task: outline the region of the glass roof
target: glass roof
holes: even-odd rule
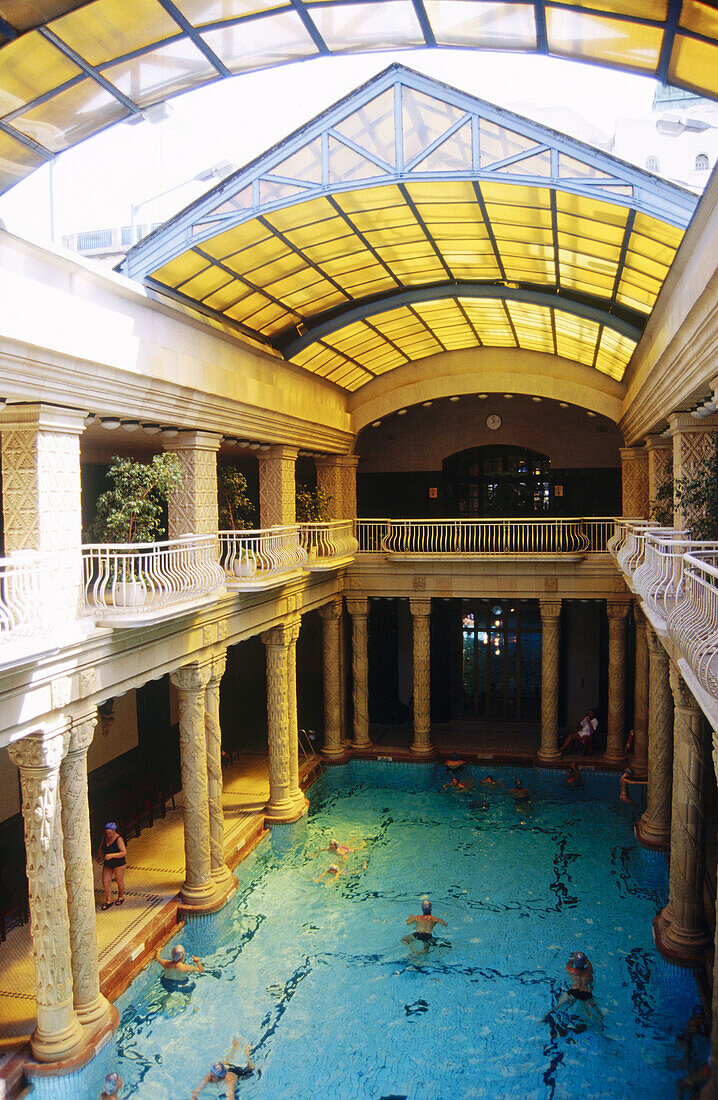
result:
[[[696,0],[419,0],[35,0],[0,0],[0,191],[8,188],[47,159],[104,127],[191,88],[239,73],[319,56],[415,47],[460,47],[529,51],[634,70],[711,97],[718,97],[718,14],[714,5]]]
[[[293,362],[352,390],[401,363],[450,349],[481,345],[520,347],[571,358],[620,379],[667,274],[697,201],[695,196],[587,146],[395,64],[269,152],[222,183],[130,250],[121,269],[161,292],[229,322],[281,352]]]

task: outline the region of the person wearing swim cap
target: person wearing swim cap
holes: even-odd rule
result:
[[[338,865],[333,862],[318,878],[314,880],[316,884],[320,882],[327,876],[330,876],[324,884],[328,886],[330,882],[336,881],[338,877],[342,874],[342,871]]]
[[[329,842],[328,848],[323,850],[329,851],[339,855],[345,858],[350,854],[364,847],[365,847],[365,841],[361,841],[354,847],[345,844],[341,844],[333,837]]]
[[[593,977],[593,967],[585,953],[578,951],[572,954],[566,966],[566,971],[571,981],[571,988],[563,992],[557,1004],[557,1008],[569,1002],[574,1003],[581,1003],[585,1009],[586,1014],[590,1016],[592,1007],[601,1022],[603,1017],[595,1002],[592,989]]]
[[[96,856],[97,863],[102,865],[102,884],[105,895],[105,901],[100,908],[105,911],[113,905],[112,888],[112,878],[116,881],[118,889],[118,897],[114,904],[119,907],[124,903],[125,883],[124,878],[126,863],[126,848],[123,838],[118,834],[116,822],[110,821],[105,824],[105,831]]]
[[[424,898],[421,904],[422,912],[418,915],[410,915],[406,921],[407,926],[412,924],[416,926],[414,932],[402,938],[402,942],[408,945],[412,953],[427,953],[430,947],[436,943],[433,934],[434,927],[438,924],[448,927],[447,923],[442,919],[432,915],[432,904],[428,898]],[[415,952],[414,947],[417,941],[423,944],[421,952]]]
[[[247,1060],[247,1065],[242,1067],[231,1061],[235,1051],[240,1045],[239,1039],[234,1039],[228,1058],[223,1061],[214,1062],[211,1066],[209,1071],[192,1093],[192,1100],[195,1100],[208,1084],[224,1083],[226,1087],[226,1094],[227,1100],[235,1100],[235,1087],[238,1080],[249,1078],[256,1072],[259,1077],[262,1070],[257,1070],[251,1059],[251,1048],[248,1042],[244,1048]]]
[[[167,960],[161,957],[159,946],[155,953],[155,961],[164,969],[163,980],[174,983],[186,983],[188,973],[203,973],[204,969],[202,962],[197,956],[191,956],[194,965],[185,962],[185,948],[180,944],[175,944],[170,951],[171,958]]]
[[[113,1071],[107,1074],[104,1083],[104,1088],[100,1095],[100,1100],[114,1100],[119,1097],[119,1090],[122,1086],[123,1082],[118,1073]]]
[[[620,790],[620,800],[625,803],[634,804],[628,789],[629,785],[646,784],[647,780],[646,778],[641,779],[636,776],[633,768],[629,766],[625,770],[621,776],[619,784]]]

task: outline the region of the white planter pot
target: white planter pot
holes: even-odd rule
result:
[[[235,559],[233,570],[236,576],[246,578],[254,576],[256,572],[257,566],[256,560],[245,557]]]
[[[115,607],[139,607],[145,604],[147,597],[147,592],[143,583],[138,580],[118,582],[114,588],[112,594],[112,602]]]

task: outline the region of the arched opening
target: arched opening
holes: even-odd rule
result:
[[[505,517],[548,513],[551,500],[550,459],[545,455],[527,448],[500,444],[471,448],[450,456],[442,464],[445,500],[452,513],[463,518]]]

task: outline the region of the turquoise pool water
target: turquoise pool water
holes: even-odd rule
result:
[[[691,976],[662,962],[651,940],[651,920],[666,898],[666,861],[637,847],[631,826],[639,811],[618,802],[616,776],[588,776],[581,790],[566,791],[562,772],[492,769],[504,786],[491,789],[478,785],[487,769],[466,767],[463,777],[477,784],[467,793],[444,792],[447,770],[438,766],[353,761],[328,771],[312,790],[310,815],[297,825],[280,827],[238,868],[239,890],[234,902],[216,917],[190,923],[177,938],[208,968],[188,992],[167,992],[153,963],[118,1002],[122,1020],[115,1042],[86,1070],[51,1095],[96,1097],[106,1069],[116,1067],[126,1083],[121,1096],[155,1100],[189,1097],[213,1060],[223,1057],[235,1036],[247,1040],[261,1075],[238,1083],[237,1097],[306,1100],[406,1097],[415,1100],[466,1098],[673,1098],[676,1080],[685,1072],[683,1055],[675,1042],[698,998]],[[583,950],[593,962],[595,1000],[604,1014],[603,1024],[588,1020],[579,1006],[554,1007],[567,982],[564,968],[571,950]],[[439,930],[445,943],[416,958],[404,942],[407,915],[418,912],[425,894],[449,927]],[[337,881],[314,881],[335,857],[323,850],[331,837],[366,846],[346,858]],[[517,773],[534,793],[531,809],[518,812],[508,791]],[[203,1096],[224,1096],[222,1086],[208,1086]]]

